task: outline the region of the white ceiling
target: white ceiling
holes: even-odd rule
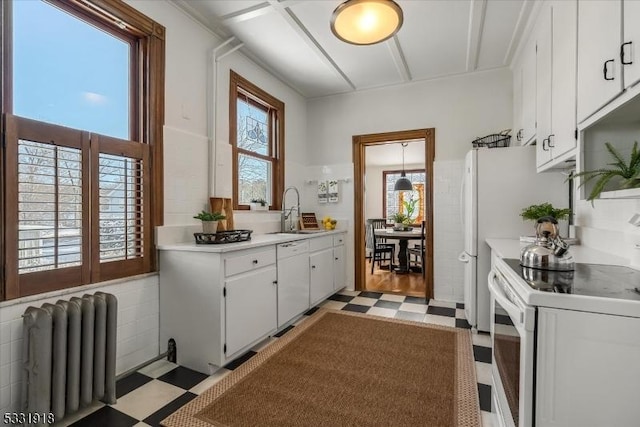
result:
[[[244,53],[306,97],[311,98],[363,89],[397,84],[508,66],[523,30],[533,2],[524,0],[395,0],[403,9],[404,23],[398,34],[386,41],[372,46],[355,46],[338,40],[331,32],[329,25],[332,12],[340,4],[341,0],[172,0],[175,4],[201,22],[225,40],[235,37],[227,46],[228,50],[241,45]]]
[[[402,147],[400,142],[388,143],[379,145],[367,146],[365,149],[365,154],[366,166],[395,166],[402,165]],[[407,141],[408,144],[405,148],[404,157],[406,165],[424,165],[425,157],[425,144],[423,139],[419,141]]]

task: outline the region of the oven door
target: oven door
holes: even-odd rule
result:
[[[495,408],[500,424],[507,427],[533,427],[533,380],[535,309],[524,304],[509,285],[508,282],[498,270],[494,269],[489,273],[488,284],[491,295],[491,333],[493,357],[492,362],[492,377],[494,389],[493,395]]]

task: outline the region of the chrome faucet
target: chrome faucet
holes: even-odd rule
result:
[[[282,196],[281,226],[281,232],[291,231],[295,229],[295,226],[293,222],[293,210],[296,210],[297,215],[300,216],[300,197],[298,189],[294,186],[290,186],[285,189]],[[297,200],[296,206],[289,207],[287,214],[286,201],[286,195],[289,190],[294,190],[296,194]],[[286,220],[289,219],[289,227],[290,228],[286,229]]]

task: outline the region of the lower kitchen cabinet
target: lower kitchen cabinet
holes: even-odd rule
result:
[[[310,303],[312,307],[345,286],[346,276],[345,271],[344,248],[344,233],[338,235],[318,237],[309,240],[310,245],[309,249],[310,253],[309,259],[310,271]]]
[[[225,354],[231,355],[264,337],[277,328],[277,309],[275,304],[277,297],[277,284],[276,267],[273,265],[266,268],[226,280],[223,290],[225,305],[226,348],[223,349]]]
[[[226,252],[196,248],[191,245],[175,245],[176,249],[159,250],[160,280],[160,352],[167,352],[168,340],[174,338],[177,346],[177,363],[206,374],[214,367],[221,367],[238,357],[257,343],[288,324],[307,310],[345,286],[344,233],[333,233],[325,236],[300,239],[278,245],[278,252],[275,244]]]
[[[161,352],[166,351],[168,339],[173,338],[177,346],[177,360],[179,364],[203,373],[209,373],[211,366],[220,367],[237,357],[253,345],[277,330],[277,296],[276,253],[275,245],[223,253],[171,250],[160,250],[160,340]]]
[[[640,419],[640,408],[636,398],[640,389],[640,318],[547,308],[539,308],[538,313],[538,329],[536,383],[536,427],[595,426],[637,426]]]
[[[310,302],[312,306],[316,304],[334,292],[333,248],[328,248],[311,254],[309,258],[310,270]]]
[[[345,250],[344,245],[340,245],[333,248],[334,264],[334,270],[333,287],[334,291],[338,291],[346,286],[345,254]]]

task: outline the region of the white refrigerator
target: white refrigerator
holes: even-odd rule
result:
[[[465,264],[464,285],[464,308],[466,317],[473,328],[488,332],[490,327],[490,297],[487,280],[491,265],[491,251],[484,239],[489,238],[508,238],[517,239],[521,236],[535,234],[534,225],[531,221],[524,221],[519,215],[522,209],[531,205],[548,202],[557,208],[565,208],[569,206],[568,184],[565,175],[559,172],[536,173],[536,146],[517,146],[502,148],[480,148],[469,151],[465,158],[464,174],[462,182],[461,203],[461,213],[464,231],[464,250],[458,259]]]

